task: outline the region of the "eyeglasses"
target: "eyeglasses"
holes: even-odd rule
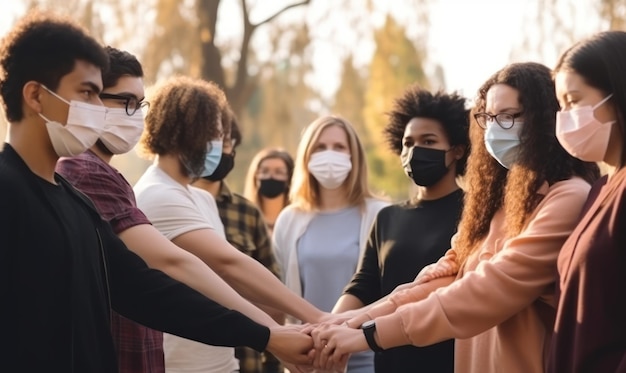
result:
[[[124,101],[125,108],[127,115],[131,116],[138,110],[145,107],[149,107],[149,102],[143,100],[139,101],[136,97],[128,95],[121,95],[105,93],[100,93],[99,96],[102,99],[110,99],[115,100]]]
[[[484,112],[474,114],[474,117],[481,128],[486,129],[487,127],[487,123],[494,120],[501,128],[505,129],[509,129],[513,127],[516,118],[518,118],[523,115],[523,111],[515,114],[501,113],[494,115],[489,114]]]

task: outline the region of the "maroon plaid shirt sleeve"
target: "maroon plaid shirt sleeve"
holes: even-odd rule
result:
[[[141,210],[137,209],[134,193],[131,186],[121,174],[111,166],[102,160],[89,150],[79,156],[61,159],[57,166],[57,171],[79,190],[91,198],[103,219],[109,222],[117,235],[127,229],[140,224],[151,224]]]

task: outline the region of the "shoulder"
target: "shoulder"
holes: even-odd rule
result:
[[[77,171],[84,170],[95,171],[103,173],[107,173],[114,172],[114,168],[94,154],[87,151],[76,156],[60,158],[56,165],[57,172],[63,174],[64,171]]]
[[[185,188],[181,185],[163,180],[152,174],[147,173],[151,171],[147,171],[135,185],[134,189],[137,205],[142,209],[167,209],[173,206],[178,206],[188,204],[193,204]]]
[[[253,202],[241,195],[237,193],[232,193],[232,204],[242,206],[246,211],[248,213],[255,216],[262,217],[262,214],[259,208]]]
[[[315,213],[305,211],[293,205],[288,205],[279,214],[274,227],[274,234],[277,235],[295,233],[299,227],[306,226],[315,215]]]
[[[212,194],[203,189],[190,185],[187,187],[189,188],[189,192],[193,195],[196,200],[196,201],[200,201],[209,205],[217,210],[217,206],[216,201]]]
[[[557,182],[549,186],[545,185],[540,192],[545,195],[535,210],[533,220],[537,219],[540,220],[544,217],[554,220],[554,216],[561,216],[567,222],[572,219],[578,219],[581,212],[590,192],[591,185],[582,179],[574,176],[573,178]]]
[[[404,211],[412,207],[406,203],[408,202],[406,201],[388,205],[381,208],[379,212],[377,217],[378,219],[385,218],[395,215]]]
[[[550,186],[546,194],[546,198],[554,199],[569,198],[581,198],[584,200],[586,199],[591,189],[591,185],[580,177],[574,177],[569,179],[557,182]]]
[[[366,202],[365,203],[366,213],[371,214],[376,214],[382,209],[386,207],[390,206],[390,203],[386,201],[380,199],[374,198],[369,198],[364,201]]]

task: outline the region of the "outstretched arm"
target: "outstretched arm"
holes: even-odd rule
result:
[[[251,320],[239,312],[225,308],[185,285],[170,278],[160,271],[148,268],[141,258],[126,248],[124,244],[104,225],[100,233],[106,255],[112,307],[121,314],[148,327],[207,344],[222,346],[247,346],[259,351],[268,350],[287,362],[304,365],[310,361],[306,354],[312,343],[309,337],[297,331],[278,326],[269,329]]]
[[[284,312],[307,322],[315,322],[320,319],[323,313],[283,285],[280,280],[258,262],[236,249],[210,229],[199,229],[180,235],[172,240],[175,244],[196,255],[212,268],[230,285],[247,299],[253,302],[269,306]]]
[[[137,254],[152,268],[159,269],[171,277],[187,285],[227,308],[236,310],[265,326],[276,326],[277,324],[272,318],[243,298],[227,284],[210,268],[196,256],[176,246],[151,225],[147,224],[140,224],[132,227],[120,233],[119,236],[129,249]]]

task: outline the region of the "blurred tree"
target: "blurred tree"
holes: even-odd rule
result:
[[[409,181],[404,174],[397,155],[390,152],[381,131],[387,122],[386,113],[391,109],[394,99],[400,95],[409,84],[418,83],[429,89],[429,83],[424,70],[425,54],[422,47],[417,45],[407,37],[405,27],[401,25],[391,16],[387,15],[384,26],[374,33],[376,48],[370,64],[369,77],[365,94],[365,105],[363,109],[364,122],[368,131],[371,135],[365,142],[368,154],[372,183],[375,189],[384,191],[394,198],[406,198],[410,185]]]
[[[365,98],[364,93],[366,85],[366,76],[365,72],[358,70],[354,65],[354,59],[352,53],[348,57],[343,60],[340,86],[336,92],[332,109],[333,113],[340,115],[345,118],[353,124],[362,140],[366,142],[371,136],[364,123],[363,110],[365,106]]]
[[[600,7],[600,15],[603,20],[608,21],[608,28],[611,30],[619,30],[626,31],[626,2],[623,0],[600,0],[599,9]]]
[[[235,66],[229,66],[224,62],[225,46],[216,45],[218,15],[221,0],[196,0],[190,3],[195,7],[189,9],[189,2],[181,2],[177,0],[156,0],[156,28],[148,41],[143,59],[148,74],[147,81],[154,81],[159,76],[180,73],[203,78],[215,82],[223,88],[235,112],[240,115],[256,88],[257,82],[251,76],[249,69],[251,50],[250,43],[257,29],[261,26],[271,23],[280,15],[291,9],[309,4],[310,0],[301,1],[285,6],[266,18],[255,23],[251,21],[248,3],[244,0],[240,0],[243,34],[239,47],[227,46],[225,48],[237,48]]]
[[[259,72],[256,77],[256,88],[240,118],[244,139],[242,147],[238,149],[237,158],[238,166],[233,171],[229,181],[237,191],[243,189],[243,179],[251,159],[261,149],[267,147],[280,147],[295,155],[302,128],[317,117],[315,106],[319,106],[320,96],[307,82],[312,73],[311,56],[312,50],[308,26],[304,23],[297,25],[272,25],[269,29],[270,59],[262,64]]]
[[[526,16],[526,22],[533,32],[526,32],[520,46],[511,51],[511,60],[532,59],[540,61],[555,61],[562,52],[577,41],[593,33],[605,30],[626,30],[626,0],[594,0],[590,2],[580,2],[576,0],[537,0],[529,4],[529,12]]]
[[[243,34],[237,64],[235,68],[234,81],[229,84],[226,80],[220,49],[215,43],[217,19],[220,0],[196,0],[198,19],[198,29],[201,41],[201,77],[213,81],[223,87],[235,112],[240,113],[255,89],[255,84],[249,80],[248,61],[251,40],[256,30],[261,26],[271,22],[287,10],[308,4],[310,0],[301,1],[285,6],[266,18],[256,23],[251,23],[248,6],[245,0],[240,0],[242,12]]]

